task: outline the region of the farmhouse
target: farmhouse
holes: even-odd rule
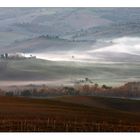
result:
[[[14,59],[18,60],[21,59],[25,59],[30,58],[28,59],[32,58],[36,58],[36,56],[30,55],[28,55],[28,58],[25,53],[3,53],[5,54],[1,54],[0,57],[2,59]]]

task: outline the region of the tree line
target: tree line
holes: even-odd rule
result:
[[[0,94],[2,95],[11,96],[18,96],[33,97],[31,96],[38,97],[45,97],[62,96],[99,96],[116,97],[132,97],[130,98],[140,97],[140,82],[131,82],[119,87],[112,87],[105,85],[100,86],[97,84],[86,84],[82,85],[78,84],[73,86],[68,86],[54,87],[44,86],[39,88],[27,89],[22,90],[8,91],[7,92],[5,91],[0,90]]]

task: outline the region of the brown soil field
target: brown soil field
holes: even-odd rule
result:
[[[10,97],[0,96],[0,131],[3,132],[140,132],[140,101],[135,100],[119,99],[112,98],[96,97],[83,96],[63,97],[47,99],[35,99],[19,97]]]

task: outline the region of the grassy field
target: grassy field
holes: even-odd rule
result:
[[[127,82],[132,80],[134,81],[139,80],[140,70],[140,65],[136,63],[123,63],[107,64],[101,63],[103,64],[90,63],[70,62],[61,62],[50,61],[38,59],[27,59],[23,60],[0,60],[0,72],[1,70],[0,77],[1,77],[0,82],[5,81],[33,81],[45,80],[46,82],[51,80],[55,82],[55,81],[59,80],[64,81],[68,81],[71,85],[71,82],[74,82],[75,80],[87,77],[89,78],[95,83],[110,85],[119,85]],[[66,84],[63,82],[59,84]]]
[[[22,132],[80,132],[118,132],[122,131],[129,132],[134,131],[132,132],[140,131],[140,101],[137,101],[122,99],[105,98],[99,97],[86,97],[82,96],[72,97],[63,97],[47,99],[35,99],[19,97],[8,97],[0,96],[0,131]]]

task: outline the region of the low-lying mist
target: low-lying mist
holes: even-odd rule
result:
[[[135,55],[140,55],[140,38],[138,37],[121,37],[123,38],[119,38],[111,40],[106,40],[112,42],[112,45],[111,45],[101,48],[93,50],[92,52],[106,52],[115,53],[113,52],[118,53],[125,53]]]
[[[56,50],[49,52],[46,51],[42,53],[35,53],[32,55],[36,55],[38,58],[43,59],[54,61],[74,61],[92,63],[90,62],[97,63],[102,63],[113,62],[117,62],[117,58],[118,58],[118,62],[123,62],[124,60],[124,55],[126,60],[127,57],[129,61],[131,56],[135,57],[134,56],[139,58],[140,54],[140,38],[138,37],[123,37],[121,38],[110,39],[102,40],[97,40],[95,44],[92,46],[87,46],[87,49],[85,50],[80,49],[82,48],[67,50],[69,51],[60,50]],[[138,59],[136,58],[133,59],[133,61],[135,61],[134,59]],[[113,56],[111,55],[116,54]],[[122,60],[121,58],[122,56]]]

